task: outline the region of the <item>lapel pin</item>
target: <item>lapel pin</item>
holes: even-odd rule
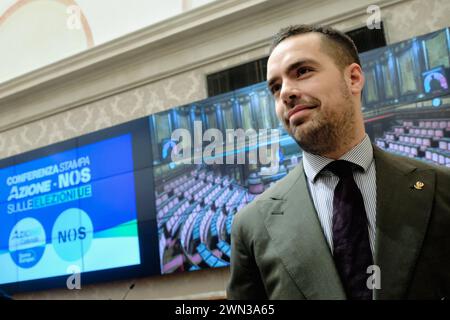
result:
[[[414,185],[413,187],[417,190],[422,190],[425,184],[423,182],[419,181],[417,181]]]

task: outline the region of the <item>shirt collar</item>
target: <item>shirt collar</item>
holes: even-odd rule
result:
[[[341,160],[345,160],[353,163],[358,165],[363,168],[364,172],[366,172],[373,160],[373,148],[370,139],[367,134],[366,134],[363,140],[356,146],[348,152],[338,159]],[[322,156],[316,155],[303,151],[303,163],[305,172],[307,177],[312,184],[316,181],[317,177],[324,167],[334,160]]]

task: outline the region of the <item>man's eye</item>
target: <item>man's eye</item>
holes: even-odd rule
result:
[[[302,68],[297,69],[297,77],[299,77],[313,70],[310,70],[312,69],[306,67],[302,67]]]
[[[279,91],[281,86],[277,84],[278,85],[273,85],[270,90],[272,94],[277,94],[275,93]]]

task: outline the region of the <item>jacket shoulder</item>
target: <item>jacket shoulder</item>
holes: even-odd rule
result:
[[[430,163],[416,159],[412,158],[405,157],[393,154],[375,147],[374,150],[374,155],[377,162],[377,158],[386,162],[400,170],[406,172],[419,171],[417,172],[427,171],[431,171],[435,173],[436,179],[436,188],[437,192],[445,194],[445,198],[450,202],[450,197],[447,196],[448,192],[450,189],[450,168],[440,165]]]
[[[273,185],[266,190],[238,212],[236,214],[233,225],[246,224],[255,224],[255,219],[263,220],[259,209],[267,204],[266,202],[276,200],[283,199],[287,193],[289,193],[295,183],[300,177],[300,175],[304,173],[302,164],[300,164],[296,167],[284,177],[278,181]]]
[[[378,155],[382,155],[393,163],[396,163],[402,166],[407,166],[414,167],[420,170],[431,170],[435,171],[438,175],[443,177],[450,178],[450,168],[444,166],[426,162],[418,159],[405,157],[398,155],[379,149],[377,151]]]

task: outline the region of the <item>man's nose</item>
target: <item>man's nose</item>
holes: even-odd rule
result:
[[[288,107],[293,107],[294,102],[299,99],[301,94],[300,93],[299,89],[297,87],[290,83],[285,83],[282,88],[281,91],[280,96],[284,104]]]

